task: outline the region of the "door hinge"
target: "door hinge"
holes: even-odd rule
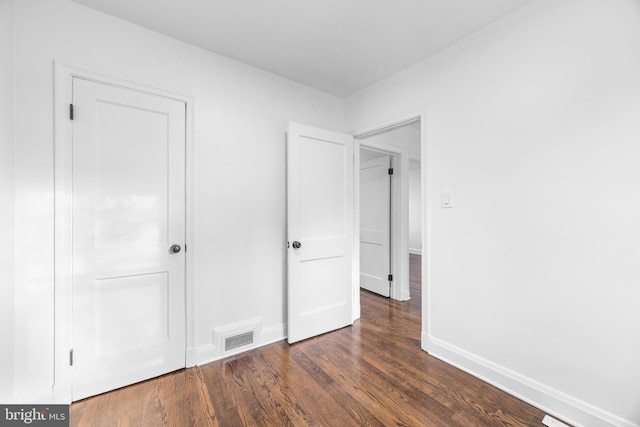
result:
[[[69,116],[70,120],[74,120],[74,106],[75,105],[71,104],[69,106]]]
[[[394,275],[390,274],[388,276],[388,281],[393,281],[393,276]]]
[[[72,348],[69,352],[69,358],[70,366],[73,366],[73,350]]]
[[[389,168],[388,170],[388,174],[391,175],[395,174],[394,173],[394,169],[393,168]]]

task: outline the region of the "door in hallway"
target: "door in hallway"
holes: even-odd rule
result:
[[[360,167],[360,284],[362,288],[386,297],[390,296],[391,253],[390,249],[391,211],[391,185],[390,176],[391,157],[386,154],[376,158],[361,162]]]

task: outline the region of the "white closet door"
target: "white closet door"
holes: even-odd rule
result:
[[[73,298],[73,401],[163,374],[185,366],[185,102],[125,88],[74,78],[73,83]]]

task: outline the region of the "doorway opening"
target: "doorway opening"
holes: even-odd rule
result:
[[[359,270],[359,285],[356,294],[356,308],[360,306],[360,289],[370,290],[366,282],[375,272],[379,277],[383,269],[389,264],[388,283],[388,296],[374,290],[375,293],[389,297],[393,300],[404,301],[421,297],[421,291],[416,291],[416,285],[422,284],[422,243],[423,239],[422,186],[422,114],[411,119],[355,135],[357,163],[360,167],[360,174],[356,174],[358,181],[356,196],[357,200],[356,226]],[[387,188],[382,185],[383,178],[378,178],[377,193],[382,193],[384,187],[389,189],[388,250],[383,254],[384,244],[373,240],[373,229],[377,229],[377,236],[382,236],[385,232],[380,226],[372,227],[373,218],[383,225],[386,220],[385,209],[381,203],[385,200],[386,193],[374,195],[371,182],[376,182],[365,175],[363,171],[370,171],[375,163],[383,164],[389,158],[390,184]],[[414,274],[418,274],[420,280],[412,279],[410,274],[412,269]],[[414,281],[414,291],[410,284]],[[370,199],[378,200],[377,204]],[[373,215],[370,209],[375,209]]]
[[[423,294],[424,273],[422,255],[422,249],[426,234],[423,211],[423,162],[426,143],[423,130],[424,113],[420,112],[397,121],[380,125],[356,134],[354,138],[355,145],[356,163],[360,168],[360,173],[356,173],[356,192],[355,232],[358,237],[355,243],[358,269],[355,297],[357,316],[367,323],[367,319],[379,319],[380,311],[386,312],[391,325],[398,316],[411,320],[400,328],[408,334],[407,339],[421,341],[425,327],[426,311]],[[388,253],[383,253],[384,245],[374,240],[372,229],[378,229],[378,235],[385,234],[381,226],[376,227],[372,218],[378,220],[378,224],[384,224],[387,220],[384,214],[386,208],[382,204],[386,197],[385,191],[389,191],[388,240]],[[389,270],[388,295],[369,289],[367,282],[374,271],[379,275],[388,264]],[[377,181],[365,176],[364,171],[369,171],[377,161],[381,165],[390,162],[388,186],[383,185],[384,178],[378,177],[378,186],[371,185]],[[375,189],[379,194],[375,197],[371,194]],[[389,297],[386,302],[380,295]],[[375,208],[374,214],[368,211]]]

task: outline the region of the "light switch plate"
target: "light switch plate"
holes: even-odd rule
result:
[[[452,192],[448,191],[446,191],[441,193],[441,208],[452,208],[453,206],[453,196]]]

